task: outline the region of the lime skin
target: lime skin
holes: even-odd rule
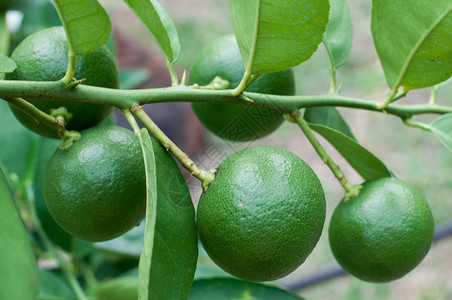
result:
[[[193,102],[191,105],[194,112],[202,124],[211,132],[223,139],[235,141],[249,141],[263,137],[275,131],[284,120],[283,113],[279,110],[254,106],[216,103],[199,103]],[[239,49],[235,38],[232,34],[220,38],[207,46],[200,52],[191,69],[189,79],[189,84],[207,85],[217,76],[229,81],[229,88],[234,88],[238,86],[245,72]],[[290,69],[279,72],[263,74],[246,89],[247,92],[253,92],[278,95],[295,95],[295,83],[293,71]]]
[[[36,81],[56,81],[63,78],[67,70],[69,49],[66,36],[63,27],[53,27],[37,32],[29,36],[21,42],[13,52],[11,58],[16,62],[17,68],[13,73],[7,74],[6,79],[11,80]],[[82,56],[78,56],[74,76],[78,80],[84,79],[83,84],[99,87],[114,88],[119,88],[119,73],[114,56],[104,45],[96,51]],[[107,105],[67,100],[38,98],[40,99],[25,99],[44,112],[50,113],[51,109],[55,109],[64,106],[73,115],[65,129],[80,131],[97,125],[103,122],[111,112],[113,108]],[[47,126],[43,124],[39,124],[31,117],[18,108],[11,106],[12,111],[18,120],[27,128],[45,137],[58,138],[57,134]]]
[[[431,246],[434,233],[434,220],[430,209],[422,194],[412,186],[400,180],[392,178],[381,178],[364,183],[359,195],[347,201],[342,200],[334,210],[329,227],[329,240],[332,251],[339,264],[352,275],[362,280],[375,283],[388,282],[401,278],[417,266],[427,254]]]
[[[257,146],[238,151],[219,164],[217,176],[200,199],[197,209],[197,224],[201,242],[211,259],[219,266],[234,276],[251,281],[263,281],[274,280],[284,277],[299,267],[313,250],[321,234],[325,218],[325,199],[321,184],[314,172],[303,160],[294,154],[281,148],[265,146]]]
[[[129,130],[116,126],[100,126],[81,131],[82,137],[66,150],[58,149],[51,158],[46,169],[44,179],[44,197],[47,208],[54,219],[64,230],[77,237],[89,241],[99,241],[108,240],[123,234],[134,226],[139,224],[145,215],[146,195],[146,183],[143,156],[138,138]]]

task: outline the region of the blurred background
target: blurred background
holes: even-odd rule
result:
[[[307,299],[452,299],[452,235],[434,244],[429,254],[416,269],[401,279],[389,284],[370,284],[346,275],[304,286],[316,276],[340,273],[329,248],[327,232],[329,217],[343,195],[343,189],[330,171],[319,158],[298,127],[286,122],[273,134],[263,139],[247,143],[224,142],[207,132],[195,117],[188,103],[165,103],[146,106],[146,110],[163,131],[202,168],[214,168],[221,162],[222,158],[242,148],[254,145],[272,145],[288,149],[303,158],[315,171],[323,184],[327,201],[327,219],[322,237],[314,251],[297,271],[277,283],[283,286],[290,287]],[[420,189],[431,206],[437,227],[440,228],[452,224],[452,154],[430,133],[405,126],[398,118],[378,113],[348,109],[340,109],[358,141],[384,162],[398,178],[408,182]],[[110,15],[113,24],[114,40],[119,66],[122,71],[122,88],[149,88],[170,86],[170,79],[163,57],[151,35],[122,1],[99,0]],[[371,1],[348,0],[354,27],[353,45],[350,56],[337,72],[337,79],[342,85],[342,95],[375,100],[383,100],[389,91],[373,44],[370,29],[370,17]],[[165,7],[176,23],[182,47],[182,53],[177,65],[179,75],[190,68],[200,50],[208,43],[225,34],[233,33],[228,1],[212,0],[161,0],[161,4]],[[322,44],[310,60],[295,68],[297,89],[297,94],[327,94],[329,87],[329,60],[324,48]],[[322,144],[341,168],[351,182],[359,184],[362,180],[326,141],[319,137]],[[399,103],[426,103],[430,96],[430,89],[422,89],[411,92]],[[438,102],[452,106],[452,84],[440,88]],[[200,183],[185,173],[195,205],[201,193]],[[205,265],[211,268],[205,274],[222,274],[220,270],[213,271],[214,267],[205,254],[200,254],[200,273]],[[435,116],[426,115],[415,119],[429,123]],[[35,31],[40,20],[34,20],[30,25],[30,31]],[[117,122],[127,126],[120,113],[116,113]],[[49,20],[48,16],[42,14],[41,18]]]

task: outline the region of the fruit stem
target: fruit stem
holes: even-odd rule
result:
[[[47,250],[57,261],[59,266],[75,293],[78,300],[86,300],[88,299],[79,283],[64,258],[57,250],[52,242],[44,230],[37,214],[34,189],[33,185],[36,169],[36,161],[38,157],[37,144],[40,141],[36,139],[34,144],[27,160],[27,162],[23,184],[24,195],[27,206],[27,210],[29,214],[29,221],[31,221],[36,232]]]
[[[187,154],[182,151],[177,145],[168,138],[165,134],[153,121],[139,105],[136,105],[130,108],[131,113],[137,117],[144,125],[155,137],[163,146],[166,150],[171,152],[181,163],[183,167],[187,169],[190,173],[201,181],[203,189],[206,190],[215,177],[216,170],[212,170],[206,171],[202,170],[189,158]]]
[[[3,98],[8,102],[26,113],[34,119],[38,124],[40,123],[44,124],[49,127],[55,131],[61,136],[62,136],[65,130],[64,125],[64,121],[40,110],[32,104],[21,98]]]
[[[7,102],[21,110],[33,118],[38,124],[41,123],[47,126],[53,130],[61,137],[62,141],[60,148],[67,149],[75,141],[80,138],[80,134],[75,131],[67,131],[65,128],[65,118],[56,117],[46,113],[40,110],[32,104],[21,98],[2,98]]]
[[[321,145],[310,128],[308,124],[299,111],[295,111],[290,114],[289,119],[293,120],[297,123],[308,139],[320,157],[327,165],[330,169],[334,175],[339,181],[345,190],[345,200],[347,200],[358,195],[362,185],[351,184],[346,178],[344,174],[340,169],[338,165],[334,162]]]

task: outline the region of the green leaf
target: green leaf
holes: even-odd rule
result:
[[[147,131],[142,129],[139,135],[145,159],[148,190],[148,203],[146,221],[144,245],[139,266],[139,299],[186,299],[192,283],[196,267],[198,252],[198,244],[194,209],[186,182],[172,156],[155,140],[151,140]]]
[[[279,71],[293,67],[310,58],[322,40],[328,21],[329,5],[328,0],[283,1],[277,0],[230,0],[233,27],[244,63],[246,72],[252,74],[259,74]]]
[[[49,27],[62,25],[55,7],[51,1],[45,0],[16,0],[12,2],[12,9],[21,11],[23,14],[23,18],[20,29],[19,31],[14,33],[14,37],[13,42],[17,43],[21,41],[26,37],[38,31]],[[16,46],[17,44],[12,47]]]
[[[49,299],[58,299],[71,300],[76,299],[74,293],[70,287],[65,281],[55,274],[49,271],[45,271],[40,269],[39,272],[39,293],[37,298],[38,300]]]
[[[16,63],[10,58],[6,56],[0,54],[0,73],[11,73],[15,71],[17,67]]]
[[[134,258],[139,258],[142,251],[144,239],[144,232],[145,226],[143,221],[140,225],[135,227],[121,236],[114,239],[108,241],[95,243],[94,248],[98,250],[108,253]]]
[[[23,176],[26,165],[26,158],[32,144],[36,139],[40,139],[39,147],[38,151],[39,153],[34,183],[34,190],[36,198],[36,205],[38,216],[44,229],[52,241],[66,250],[70,250],[70,243],[72,239],[70,235],[58,226],[50,214],[44,202],[42,182],[43,182],[44,173],[47,163],[59,145],[60,141],[53,139],[42,138],[26,128],[17,120],[6,102],[0,99],[0,128],[7,128],[7,130],[0,131],[0,145],[4,145],[0,149],[0,160],[5,167],[8,173],[14,173],[21,177]]]
[[[45,203],[44,198],[43,186],[45,170],[50,159],[58,147],[59,147],[60,141],[55,139],[45,138],[35,135],[33,135],[34,139],[39,139],[38,156],[33,188],[34,188],[36,209],[39,219],[44,230],[52,241],[54,243],[65,250],[70,251],[73,243],[73,237],[59,226],[49,212]],[[16,160],[20,159],[20,156],[16,156]],[[12,153],[11,156],[15,154]]]
[[[0,146],[0,159],[3,163],[9,173],[15,173],[21,175],[25,166],[25,158],[31,145],[33,139],[36,135],[27,129],[20,123],[16,119],[8,106],[7,102],[0,99],[0,128],[4,128],[0,132]]]
[[[176,27],[173,21],[169,15],[157,0],[124,0],[124,1],[138,17],[151,33],[161,49],[168,63],[173,64],[178,60],[180,53],[180,43]]]
[[[0,169],[0,245],[0,272],[1,276],[0,285],[0,299],[10,299],[35,300],[39,290],[38,268],[34,253],[29,240],[27,232],[17,212],[6,177],[2,169]]]
[[[196,270],[194,279],[196,280],[209,278],[218,277],[234,277],[215,265],[214,266],[210,265],[203,264],[198,262],[198,264]]]
[[[438,0],[434,1],[414,0],[409,1],[399,0],[373,0],[371,26],[374,43],[380,59],[388,85],[393,90],[397,90],[401,85],[406,89],[413,89],[431,86],[448,79],[452,74],[452,53],[451,49],[452,41],[452,0]]]
[[[312,107],[305,109],[304,116],[305,120],[309,123],[315,124],[322,125],[326,126],[341,132],[349,137],[354,140],[356,140],[348,125],[343,118],[339,112],[335,107]]]
[[[151,74],[148,70],[144,69],[133,69],[131,70],[121,70],[120,73],[120,85],[121,89],[126,89],[124,90],[138,88],[139,86],[151,78]]]
[[[344,60],[349,54],[351,49],[353,29],[349,8],[346,0],[330,0],[330,10],[329,21],[323,39],[323,41],[335,68],[340,67]]]
[[[112,28],[108,15],[102,6],[95,0],[54,0],[55,5],[66,32],[69,45],[72,49],[75,55],[82,55],[90,53],[98,49],[107,42]]]
[[[323,125],[313,124],[308,124],[311,128],[321,135],[332,144],[347,161],[366,181],[383,177],[390,177],[392,175],[386,166],[375,156],[365,148],[357,143],[355,140],[336,130]]]
[[[452,113],[450,113],[442,116],[433,121],[430,128],[431,132],[451,151],[452,151]]]
[[[303,298],[289,292],[276,287],[230,278],[214,278],[212,279],[202,279],[194,281],[188,300],[195,300],[253,300],[257,299],[262,300],[299,300]]]
[[[138,277],[120,277],[102,283],[95,288],[95,294],[98,300],[138,300]]]
[[[139,133],[138,137],[139,137],[143,154],[146,174],[147,198],[145,233],[144,242],[139,264],[139,280],[138,285],[139,299],[150,299],[150,291],[152,272],[152,262],[154,249],[155,229],[157,210],[157,189],[156,166],[155,157],[150,137],[146,129],[142,129]]]

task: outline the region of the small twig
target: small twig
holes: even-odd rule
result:
[[[414,121],[411,119],[405,119],[404,122],[405,125],[412,127],[418,128],[426,131],[430,131],[431,130],[431,126],[428,124],[423,123]]]
[[[345,199],[346,201],[358,195],[360,190],[363,187],[360,185],[352,184],[347,180],[345,176],[342,172],[339,167],[331,158],[320,144],[315,136],[311,130],[308,124],[301,115],[300,111],[295,111],[289,115],[299,126],[306,136],[318,154],[321,158],[327,165],[330,169],[334,175],[339,181],[345,190]]]
[[[42,111],[32,104],[21,98],[3,98],[8,102],[14,106],[18,108],[27,114],[35,120],[37,124],[42,124],[50,128],[55,131],[62,140],[60,147],[62,149],[66,149],[76,141],[80,138],[80,134],[76,131],[69,131],[65,129],[66,118],[62,118],[53,116]]]
[[[187,154],[182,151],[174,142],[172,142],[144,111],[141,106],[137,105],[138,106],[133,106],[130,110],[132,114],[136,116],[144,125],[155,137],[163,146],[166,150],[172,153],[190,173],[201,181],[203,189],[206,190],[210,184],[215,178],[216,170],[212,170],[206,171],[202,170],[189,158]]]
[[[35,120],[36,123],[40,123],[44,124],[49,127],[55,131],[60,135],[64,132],[64,123],[63,121],[48,114],[38,109],[37,107],[21,98],[3,98],[8,102],[19,109],[23,111]]]

